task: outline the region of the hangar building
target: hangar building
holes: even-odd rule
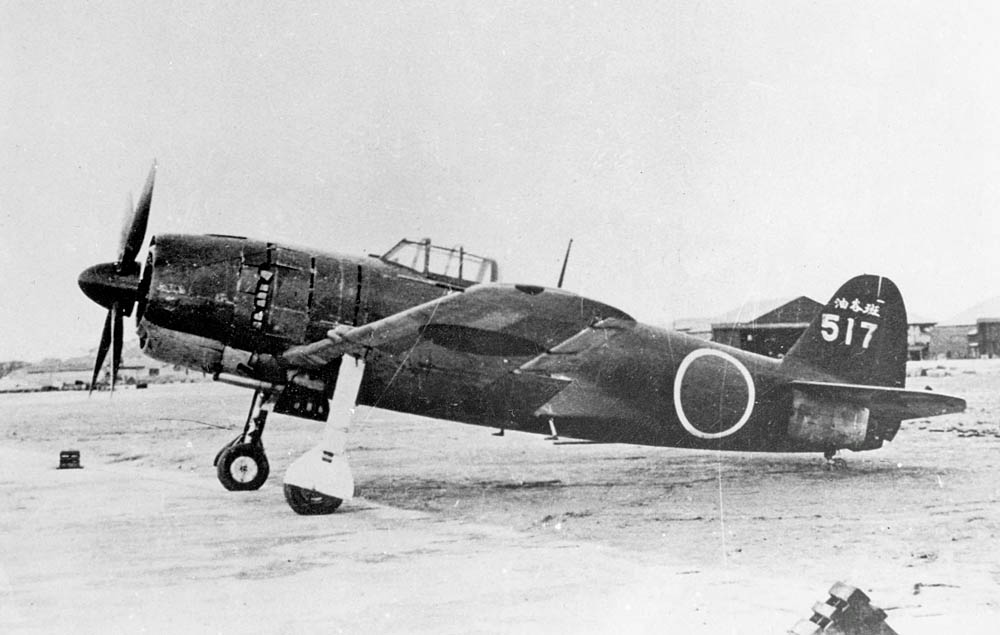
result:
[[[968,343],[971,357],[987,357],[991,359],[1000,356],[1000,317],[978,318],[975,328],[968,333]]]
[[[692,318],[674,321],[674,329],[693,335],[767,356],[780,358],[787,352],[822,309],[823,305],[807,296],[800,296],[796,298],[752,301],[711,320]],[[913,315],[909,321],[908,336],[908,355],[911,360],[927,359],[933,355],[933,337],[936,323]],[[970,327],[962,331],[963,351],[967,348],[964,338]],[[1000,330],[1000,319],[996,326]]]
[[[800,296],[793,299],[777,299],[756,301],[745,304],[721,316],[711,323],[712,340],[724,344],[771,357],[782,357],[797,340],[823,307],[820,303],[806,296]]]
[[[48,390],[83,390],[88,388],[91,380],[96,350],[88,355],[61,360],[51,359],[19,368],[0,380],[0,392],[30,392]],[[199,381],[206,379],[205,375],[182,367],[163,363],[144,356],[139,349],[138,341],[127,342],[123,350],[123,358],[117,377],[120,386],[160,383]],[[98,381],[98,390],[110,384],[109,364],[104,367]]]
[[[978,304],[943,322],[935,327],[931,334],[930,348],[932,356],[940,358],[961,358],[1000,357],[1000,295]]]
[[[908,318],[908,359],[911,361],[918,361],[932,358],[931,346],[933,339],[933,333],[935,328],[936,322],[909,313]]]

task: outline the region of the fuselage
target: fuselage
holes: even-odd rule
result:
[[[366,368],[357,402],[392,410],[481,425],[548,433],[554,423],[562,436],[609,442],[752,451],[818,451],[830,447],[835,437],[803,438],[789,433],[794,411],[818,411],[841,424],[864,413],[859,410],[842,413],[832,404],[805,402],[790,386],[791,379],[837,380],[807,367],[791,369],[781,361],[639,323],[617,309],[587,300],[594,313],[565,337],[570,339],[551,350],[552,342],[529,342],[536,329],[527,324],[520,339],[500,341],[469,336],[478,330],[437,325],[406,346],[372,348],[366,355]],[[355,327],[376,321],[496,276],[460,274],[456,277],[432,275],[419,262],[409,267],[382,257],[353,257],[295,248],[237,237],[164,235],[154,239],[138,292],[137,327],[143,351],[152,357],[222,377],[238,378],[274,386],[295,383],[322,394],[325,380],[288,367],[280,355],[290,347],[322,340],[335,327]],[[872,449],[894,434],[899,422],[866,424],[849,439],[836,438],[843,448]],[[559,354],[567,346],[573,354]]]
[[[805,367],[792,370],[777,360],[627,319],[612,319],[587,328],[548,354],[488,356],[425,338],[404,350],[372,350],[359,403],[438,418],[550,435],[550,419],[560,436],[599,442],[742,451],[814,452],[827,450],[835,441],[856,450],[877,448],[895,433],[899,421],[877,422],[851,429],[846,437],[841,422],[860,413],[859,409],[838,411],[828,436],[809,438],[795,433],[792,423],[797,398],[790,380],[807,378],[827,382],[835,378]],[[825,415],[831,414],[831,404],[804,404]],[[561,348],[573,350],[570,354],[560,353]]]

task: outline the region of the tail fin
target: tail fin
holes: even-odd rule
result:
[[[880,386],[903,387],[905,380],[905,364],[907,357],[907,335],[908,325],[904,303],[896,285],[888,278],[866,274],[854,278],[845,283],[830,300],[787,354],[783,364],[792,368],[804,366],[829,374],[846,383]]]

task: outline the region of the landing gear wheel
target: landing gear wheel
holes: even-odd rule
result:
[[[827,468],[829,470],[835,471],[838,470],[847,470],[848,464],[846,460],[838,457],[833,459],[828,463]]]
[[[226,451],[235,446],[240,444],[243,439],[243,434],[239,435],[220,449],[217,453],[213,461],[213,466],[218,466],[222,456]]]
[[[312,490],[309,490],[285,483],[284,488],[284,494],[287,504],[299,515],[323,515],[333,513],[343,503],[342,499],[325,495]]]
[[[221,484],[229,491],[247,491],[259,489],[267,479],[269,474],[269,464],[262,446],[258,444],[236,444],[223,449],[218,458],[217,466],[217,476]]]
[[[829,450],[824,452],[824,469],[830,471],[847,469],[847,462],[845,459],[835,456],[837,451],[835,450]]]

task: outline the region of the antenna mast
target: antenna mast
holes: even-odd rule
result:
[[[573,243],[573,239],[570,239],[566,250],[560,274],[558,281],[557,288],[562,288],[563,283],[571,248]]]

